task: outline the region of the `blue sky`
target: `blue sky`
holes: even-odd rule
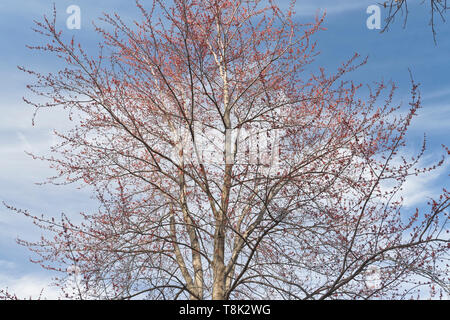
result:
[[[424,107],[415,120],[410,132],[410,150],[420,147],[421,139],[426,131],[429,147],[425,161],[435,160],[440,152],[439,144],[450,144],[450,24],[438,23],[438,45],[434,44],[429,25],[429,8],[425,6],[411,5],[406,29],[402,29],[402,20],[398,19],[389,32],[381,34],[376,30],[370,30],[366,27],[367,7],[379,1],[371,0],[297,0],[297,19],[306,22],[311,21],[319,9],[328,11],[324,26],[329,30],[320,32],[316,37],[320,54],[315,65],[325,66],[330,72],[356,52],[364,56],[369,56],[368,64],[351,75],[353,80],[364,82],[393,80],[399,88],[396,99],[407,104],[410,85],[408,67],[413,72],[415,80],[420,83]],[[31,29],[34,20],[51,13],[53,0],[2,0],[0,4],[0,38],[2,43],[0,54],[0,200],[17,207],[28,209],[33,212],[57,216],[62,212],[76,218],[78,212],[96,208],[96,202],[92,200],[88,189],[78,189],[74,186],[57,187],[49,185],[39,186],[34,184],[43,180],[54,173],[44,163],[32,160],[23,151],[45,153],[53,141],[52,128],[63,129],[69,126],[62,112],[45,112],[39,113],[35,127],[31,125],[32,109],[22,101],[22,96],[29,96],[24,87],[32,80],[17,69],[17,64],[44,71],[55,69],[55,62],[47,56],[26,50],[25,45],[39,43],[39,38]],[[15,243],[17,236],[34,241],[40,236],[40,231],[25,218],[14,215],[0,206],[0,288],[8,286],[21,295],[36,295],[42,287],[46,286],[54,275],[29,262],[30,252]],[[74,34],[79,41],[89,48],[95,43],[96,36],[93,32],[91,22],[105,12],[116,11],[129,19],[139,14],[132,1],[106,0],[90,1],[86,0],[57,0],[58,24],[68,34]],[[449,187],[448,165],[431,175],[410,181],[405,191],[408,207],[418,205],[420,200],[439,192],[439,186]],[[81,30],[65,30],[66,8],[73,3],[81,8],[82,21]],[[45,293],[49,298],[55,295],[55,290],[47,288]]]

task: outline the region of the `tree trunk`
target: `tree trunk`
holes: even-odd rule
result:
[[[225,300],[225,276],[224,253],[224,244],[225,240],[224,233],[224,226],[223,221],[221,218],[216,228],[215,237],[214,253],[213,264],[213,285],[212,300]]]

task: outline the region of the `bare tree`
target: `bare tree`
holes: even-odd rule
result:
[[[393,22],[396,16],[400,14],[403,16],[404,22],[404,27],[406,26],[408,14],[409,13],[407,0],[390,0],[383,3],[384,8],[387,8],[388,12],[388,16],[385,20],[386,22],[382,32],[386,31]],[[440,18],[445,23],[445,14],[449,8],[447,5],[447,0],[430,0],[428,1],[422,0],[421,3],[423,6],[425,3],[429,4],[430,15],[431,15],[429,23],[433,34],[433,38],[436,44],[436,17]]]
[[[51,148],[55,156],[45,157],[59,174],[49,181],[56,183],[82,182],[95,188],[101,207],[98,212],[83,213],[84,223],[75,225],[64,215],[60,221],[8,207],[29,217],[40,227],[54,235],[36,242],[18,241],[39,255],[35,262],[53,270],[65,271],[67,266],[74,265],[83,277],[80,298],[128,299],[136,297],[154,299],[309,299],[402,297],[427,284],[443,293],[447,290],[448,220],[449,193],[445,190],[439,199],[430,200],[429,212],[411,212],[403,209],[399,192],[408,177],[424,173],[444,163],[444,157],[429,169],[418,166],[425,147],[411,160],[402,156],[407,130],[420,105],[417,85],[413,82],[409,112],[403,115],[392,101],[396,86],[379,83],[369,90],[365,99],[360,85],[344,79],[347,74],[365,62],[356,55],[329,76],[323,69],[310,75],[307,71],[316,53],[312,35],[321,28],[322,18],[303,26],[294,22],[292,9],[284,13],[271,1],[267,7],[259,1],[176,0],[170,8],[162,1],[155,0],[147,9],[137,3],[143,19],[130,27],[117,15],[105,15],[102,20],[105,26],[95,28],[104,39],[98,56],[91,56],[72,40],[66,41],[55,26],[56,16],[37,24],[39,34],[49,38],[49,44],[30,48],[53,53],[68,64],[56,73],[43,74],[21,67],[38,79],[29,89],[49,101],[44,103],[28,102],[39,109],[62,107],[69,110],[75,127],[68,132],[58,133],[61,143]]]

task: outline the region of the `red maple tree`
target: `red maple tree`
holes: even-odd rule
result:
[[[76,265],[82,276],[79,298],[129,299],[134,297],[154,299],[300,299],[404,297],[422,285],[432,285],[432,290],[448,291],[445,261],[448,251],[448,190],[430,204],[428,211],[411,213],[403,208],[399,192],[407,178],[433,169],[418,166],[425,147],[411,161],[401,156],[408,128],[421,103],[417,85],[413,82],[408,113],[398,113],[400,106],[392,104],[395,85],[382,83],[375,84],[364,99],[360,85],[346,79],[348,73],[366,62],[356,55],[330,75],[323,69],[313,73],[307,71],[317,54],[313,34],[321,28],[322,18],[308,24],[295,23],[293,8],[283,11],[272,2],[233,0],[175,0],[171,7],[157,0],[147,8],[137,3],[143,19],[129,26],[116,14],[103,16],[104,27],[95,27],[103,39],[99,55],[90,55],[72,40],[66,41],[56,27],[56,15],[37,24],[39,34],[49,38],[49,44],[30,48],[46,51],[65,61],[67,66],[55,73],[43,74],[23,68],[38,80],[28,88],[49,101],[42,103],[28,102],[39,109],[62,107],[69,110],[75,124],[70,131],[57,134],[61,143],[53,147],[54,157],[45,157],[59,174],[50,181],[57,183],[81,182],[94,187],[101,205],[98,212],[83,215],[84,223],[74,224],[65,215],[58,221],[9,207],[28,216],[41,227],[54,235],[36,242],[18,241],[40,256],[35,261],[50,269],[64,271],[65,266]]]

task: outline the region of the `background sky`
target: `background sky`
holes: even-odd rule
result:
[[[369,57],[368,64],[352,74],[351,79],[366,83],[383,80],[395,82],[399,88],[395,99],[407,106],[411,86],[408,68],[412,71],[416,82],[420,83],[423,105],[410,130],[407,153],[419,149],[425,132],[429,148],[423,163],[436,161],[443,150],[438,147],[442,144],[450,145],[450,23],[445,24],[438,22],[437,46],[434,44],[429,22],[429,7],[417,4],[423,1],[411,1],[407,27],[403,29],[402,18],[398,17],[387,33],[367,29],[366,22],[368,16],[366,10],[369,5],[377,4],[377,0],[297,0],[296,11],[298,21],[311,22],[317,12],[327,12],[324,26],[328,29],[316,34],[320,55],[313,66],[324,66],[330,73],[355,53]],[[25,45],[40,43],[38,35],[32,31],[33,20],[40,20],[44,14],[51,15],[54,0],[0,0],[0,185],[0,200],[16,207],[26,209],[34,213],[58,217],[62,212],[76,219],[77,212],[95,210],[98,204],[90,197],[90,190],[69,186],[35,185],[55,173],[44,163],[30,158],[24,151],[45,154],[54,141],[52,129],[64,130],[69,125],[64,113],[53,110],[39,113],[34,127],[31,122],[33,109],[22,101],[22,96],[30,96],[25,87],[32,80],[16,68],[19,64],[43,72],[54,70],[57,64],[52,58],[26,49]],[[47,285],[55,275],[30,262],[31,252],[15,243],[15,238],[37,240],[42,232],[27,219],[12,213],[0,205],[0,288],[8,287],[20,297],[37,296],[43,287],[45,297],[54,298],[57,294],[57,290]],[[88,49],[94,49],[97,37],[93,31],[92,22],[104,12],[116,12],[128,19],[139,18],[139,13],[131,0],[57,0],[56,5],[59,25],[67,35],[72,35]],[[441,186],[449,187],[449,163],[430,175],[408,181],[404,192],[406,209],[418,206],[428,197],[439,194]],[[81,8],[81,30],[69,30],[64,26],[67,18],[66,8],[74,4]],[[382,10],[382,20],[386,16]],[[288,2],[277,0],[280,4]]]

